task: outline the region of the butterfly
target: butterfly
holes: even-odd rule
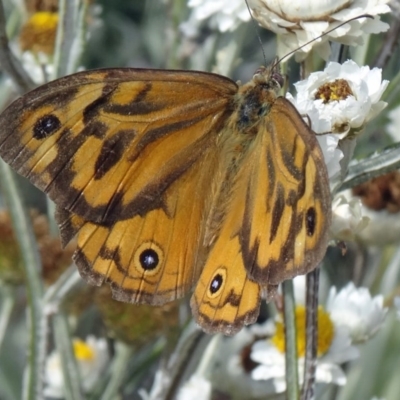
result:
[[[92,285],[110,284],[114,298],[125,302],[161,305],[184,296],[194,287],[190,305],[196,322],[208,333],[221,332],[230,336],[257,319],[262,298],[272,299],[279,282],[314,269],[325,254],[331,217],[331,199],[327,171],[316,137],[292,104],[278,93],[283,80],[274,66],[258,69],[249,83],[240,85],[225,77],[206,72],[118,68],[80,72],[43,85],[13,102],[0,116],[0,155],[13,168],[47,194],[56,203],[56,216],[63,245],[76,236],[77,244],[74,260],[83,278]]]

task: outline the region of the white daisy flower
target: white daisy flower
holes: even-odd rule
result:
[[[197,35],[200,26],[205,22],[213,29],[217,29],[221,32],[232,31],[236,29],[241,23],[249,21],[251,16],[243,0],[221,0],[217,1],[213,0],[189,0],[188,5],[192,10],[189,19],[181,25],[181,29],[187,36],[192,37]]]
[[[54,66],[50,61],[49,56],[43,53],[39,53],[35,56],[32,52],[28,51],[21,52],[19,48],[15,43],[11,43],[11,49],[20,61],[24,69],[28,74],[31,78],[35,84],[40,85],[46,83],[53,74],[54,70]],[[5,82],[7,86],[14,88],[14,83],[10,78],[6,78]]]
[[[207,400],[211,399],[211,389],[212,389],[210,381],[203,377],[198,375],[194,374],[182,387],[179,391],[177,396],[177,400]]]
[[[154,379],[150,392],[142,388],[137,391],[142,400],[159,400],[163,398],[163,396],[171,381],[170,376],[162,368],[156,371]]]
[[[356,135],[362,131],[366,123],[377,115],[388,105],[380,99],[388,84],[386,80],[382,80],[381,70],[377,68],[371,69],[367,66],[359,67],[354,61],[349,60],[342,64],[332,62],[322,71],[313,73],[306,79],[295,84],[297,92],[296,97],[287,96],[293,103],[301,114],[308,115],[311,121],[311,126],[315,133],[330,133],[338,134],[341,139],[349,135]]]
[[[105,339],[97,339],[93,336],[88,336],[85,342],[80,339],[73,339],[73,345],[74,353],[76,358],[81,379],[83,386],[84,392],[90,392],[98,381],[109,360],[107,348],[107,344]],[[64,380],[60,355],[55,349],[49,356],[46,361],[45,370],[45,379],[46,385],[44,391],[45,396],[56,398],[64,398]]]
[[[324,158],[325,163],[327,168],[329,180],[332,182],[335,177],[339,175],[341,170],[340,165],[340,161],[344,156],[342,151],[338,148],[339,138],[337,135],[332,135],[329,134],[325,135],[317,135],[317,139],[321,148]]]
[[[335,287],[331,288],[327,302],[327,309],[336,326],[347,328],[350,334],[353,343],[363,342],[371,338],[382,326],[385,320],[387,309],[383,305],[383,295],[378,295],[372,298],[367,288],[356,288],[354,284],[350,282],[342,289],[338,293]]]
[[[390,0],[356,0],[344,1],[330,0],[321,2],[297,0],[248,0],[249,5],[256,20],[264,27],[278,34],[281,40],[280,54],[284,55],[298,48],[311,40],[317,39],[298,51],[298,59],[304,58],[313,47],[326,60],[330,54],[329,41],[334,41],[348,45],[358,45],[363,44],[363,38],[364,34],[384,32],[389,29],[389,25],[381,21],[379,15],[391,12],[387,4]],[[374,15],[375,19],[361,18],[350,22],[319,38],[323,33],[338,26],[338,25],[362,14]]]
[[[368,216],[365,215],[365,210],[359,198],[351,196],[351,191],[343,192],[335,196],[332,203],[332,221],[330,229],[331,235],[335,240],[352,241],[365,229],[366,229],[370,220]]]
[[[336,325],[327,312],[320,306],[318,310],[318,323],[319,327],[318,342],[318,355],[316,373],[316,379],[317,383],[332,383],[343,386],[346,382],[346,377],[339,364],[352,360],[358,357],[358,350],[352,344],[347,329]],[[285,347],[283,323],[279,319],[276,323],[276,330],[274,335],[271,339],[258,341],[252,346],[251,359],[259,364],[252,372],[253,379],[258,380],[271,380],[275,387],[276,392],[280,393],[286,391],[285,372]],[[296,307],[297,344],[299,357],[298,363],[299,377],[301,384],[304,373],[305,335],[305,307],[301,305]]]
[[[213,387],[219,392],[223,393],[229,396],[233,399],[257,399],[272,395],[276,393],[275,387],[272,380],[268,382],[262,381],[255,381],[252,377],[251,373],[256,364],[250,357],[251,348],[256,338],[271,336],[274,332],[274,324],[270,321],[268,321],[263,325],[255,324],[244,328],[233,337],[224,337],[218,347],[213,366],[210,375]]]

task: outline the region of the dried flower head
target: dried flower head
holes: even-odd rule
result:
[[[96,289],[94,301],[98,308],[105,324],[111,335],[124,342],[139,345],[147,343],[163,334],[170,333],[173,328],[178,326],[179,302],[173,302],[161,307],[155,307],[147,305],[140,305],[124,303],[115,300],[111,298],[111,290],[107,285]]]
[[[75,248],[75,244],[73,241],[63,249],[59,238],[51,236],[47,217],[35,211],[31,211],[31,216],[34,233],[37,240],[38,247],[41,258],[43,279],[47,285],[53,283],[71,262],[71,258]],[[0,210],[0,279],[9,283],[20,284],[24,281],[24,275],[22,264],[22,260],[19,249],[18,243],[15,237],[9,213],[5,210]]]
[[[353,195],[360,197],[363,204],[367,207],[373,210],[379,211],[384,209],[391,213],[396,213],[400,211],[400,171],[394,171],[384,175],[380,176],[353,188]]]
[[[59,7],[59,0],[25,0],[26,6],[27,9],[30,14],[33,14],[39,11],[57,12]]]

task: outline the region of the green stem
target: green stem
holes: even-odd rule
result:
[[[319,268],[317,268],[306,275],[307,288],[306,293],[306,329],[305,333],[306,337],[306,347],[304,373],[304,381],[301,399],[306,400],[313,399],[315,392],[315,378],[317,358],[318,334],[318,299],[319,277]]]
[[[9,285],[2,285],[1,291],[2,297],[0,304],[0,350],[3,343],[5,333],[9,324],[15,302],[15,289]]]
[[[285,354],[286,376],[287,396],[287,400],[299,400],[298,372],[297,341],[295,315],[295,305],[293,287],[293,280],[288,280],[283,282],[282,287],[283,293],[285,332]]]
[[[102,396],[101,395],[101,400],[115,400],[118,396],[118,392],[120,388],[126,377],[127,367],[128,363],[133,355],[134,351],[133,347],[127,345],[122,342],[116,342],[116,354],[113,360],[111,372],[111,376],[106,387]]]
[[[29,345],[28,361],[27,370],[25,375],[23,399],[28,400],[32,400],[37,399],[38,393],[42,393],[42,369],[45,351],[44,346],[45,335],[40,322],[42,321],[42,310],[43,286],[40,278],[41,262],[37,247],[36,241],[29,216],[21,201],[22,197],[20,194],[15,182],[14,173],[9,166],[0,159],[0,164],[1,178],[3,193],[7,202],[11,215],[15,232],[20,248],[22,256],[26,279],[28,307]]]
[[[73,349],[67,318],[62,311],[58,310],[52,317],[52,322],[56,346],[61,358],[64,382],[65,398],[67,400],[83,400],[81,387],[81,379]]]
[[[0,64],[2,69],[9,75],[19,92],[20,93],[24,93],[34,88],[35,84],[34,83],[26,71],[25,71],[20,62],[11,51],[9,45],[8,38],[6,32],[6,21],[4,13],[4,9],[2,0],[0,0]]]

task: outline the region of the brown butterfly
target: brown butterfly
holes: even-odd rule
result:
[[[137,69],[110,69],[82,72],[53,81],[19,98],[4,111],[0,118],[0,156],[19,173],[49,195],[57,207],[56,215],[64,245],[77,235],[77,248],[74,259],[82,276],[91,284],[100,285],[105,281],[111,283],[114,298],[122,301],[160,305],[182,297],[194,286],[191,307],[196,321],[207,332],[221,332],[230,335],[256,320],[262,296],[271,297],[280,282],[311,270],[319,263],[326,251],[331,213],[331,201],[327,172],[321,150],[313,133],[290,102],[277,94],[282,84],[282,77],[272,68],[260,68],[249,83],[240,85],[225,77],[205,72]]]

